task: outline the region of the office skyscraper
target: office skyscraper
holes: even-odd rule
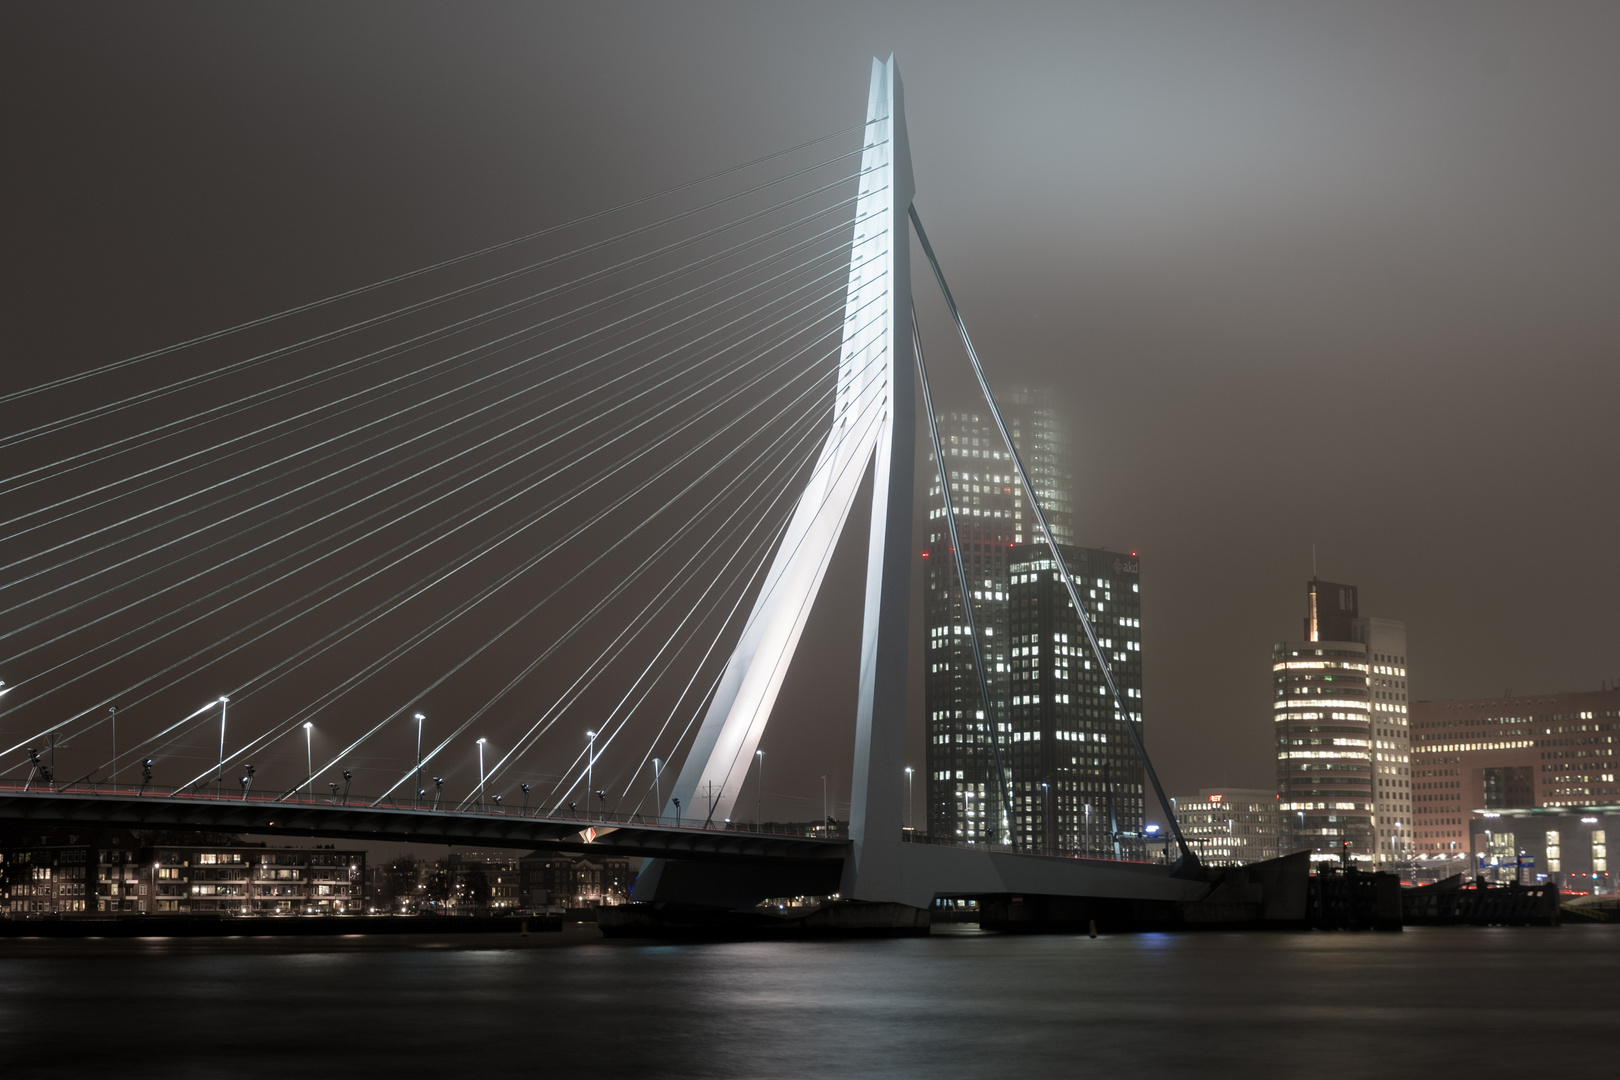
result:
[[[1302,641],[1277,643],[1273,651],[1273,726],[1276,740],[1279,805],[1294,848],[1309,848],[1325,856],[1337,856],[1347,842],[1352,859],[1390,862],[1409,852],[1411,814],[1408,718],[1406,708],[1406,650],[1404,622],[1360,616],[1357,587],[1312,579],[1308,584]]]
[[[1038,544],[1033,515],[1019,492],[1015,470],[988,415],[950,412],[939,422],[975,619],[980,631],[990,690],[1015,799],[1015,821],[1006,824],[994,770],[995,756],[975,674],[940,491],[931,484],[925,579],[928,828],[931,834],[972,843],[1000,843],[1012,839],[1033,850],[1078,851],[1087,843],[1085,806],[1091,805],[1091,850],[1111,851],[1115,836],[1141,832],[1141,772],[1126,731],[1097,690],[1097,672],[1044,544]],[[1074,547],[1065,433],[1045,394],[1015,389],[1002,410],[1070,569],[1109,627],[1098,631],[1117,654],[1116,678],[1140,702],[1140,621],[1136,558]],[[1081,750],[1080,736],[1096,737]]]
[[[1010,554],[1007,644],[1009,659],[1007,750],[1012,780],[1015,836],[1021,849],[1052,854],[1087,854],[1134,858],[1142,857],[1143,767],[1127,724],[1136,724],[1141,735],[1142,686],[1139,558],[1105,550],[1059,547],[1131,716],[1120,713],[1108,691],[1056,566],[1045,544],[1014,547]]]

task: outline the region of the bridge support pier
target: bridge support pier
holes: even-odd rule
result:
[[[598,926],[606,937],[663,939],[674,938],[721,940],[727,939],[926,936],[930,931],[930,910],[889,902],[833,901],[808,910],[789,909],[775,912],[763,909],[723,910],[712,907],[668,903],[636,904],[601,908],[598,912]]]

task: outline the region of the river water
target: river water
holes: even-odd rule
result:
[[[778,1077],[1370,1077],[1443,1071],[1485,1076],[1548,1071],[1585,1078],[1620,1076],[1620,926],[1549,929],[1426,928],[1394,933],[1222,933],[1020,937],[945,930],[923,939],[670,945],[602,941],[591,926],[527,938],[0,941],[0,1076],[291,1077],[295,1076]]]

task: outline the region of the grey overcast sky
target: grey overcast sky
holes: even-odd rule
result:
[[[1322,577],[1361,585],[1365,612],[1407,621],[1414,698],[1593,688],[1620,677],[1620,424],[1620,62],[1620,6],[1610,2],[1121,3],[63,4],[11,1],[0,12],[5,204],[0,378],[6,390],[154,347],[608,205],[859,122],[871,55],[896,51],[904,78],[920,208],[983,352],[1003,379],[1049,386],[1071,422],[1079,541],[1142,552],[1148,742],[1170,789],[1271,784],[1268,649],[1297,632],[1314,543]],[[939,306],[917,281],[930,340],[947,339]]]

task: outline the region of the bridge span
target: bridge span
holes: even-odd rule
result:
[[[30,645],[6,662],[32,672],[19,685],[17,709],[56,710],[58,692],[77,694],[74,704],[0,754],[27,750],[28,758],[0,766],[25,781],[0,788],[0,821],[69,827],[240,832],[372,842],[413,842],[615,854],[644,858],[635,890],[636,901],[736,909],[768,897],[837,895],[846,900],[926,910],[936,899],[1026,895],[1172,903],[1205,900],[1222,876],[1204,869],[1187,845],[1141,741],[1141,697],[1120,687],[1111,665],[1131,662],[1092,622],[1107,616],[1096,592],[1077,582],[1051,531],[1039,493],[996,399],[913,202],[915,188],[899,73],[892,58],[873,61],[867,111],[859,149],[823,164],[859,156],[859,172],[815,190],[849,187],[853,197],[761,234],[761,242],[797,228],[820,230],[802,241],[827,250],[792,269],[761,278],[782,252],[727,271],[709,284],[663,298],[608,325],[644,318],[661,329],[638,328],[631,339],[568,338],[569,364],[522,391],[535,399],[475,397],[478,441],[445,461],[503,441],[480,425],[510,422],[518,456],[474,475],[482,464],[440,477],[429,464],[376,490],[400,488],[409,506],[381,525],[386,511],[350,502],[241,553],[231,535],[211,540],[196,553],[225,559],[126,602],[122,589],[139,587],[155,570],[125,569],[146,556],[130,554],[75,579],[57,582],[48,575],[120,543],[100,537],[115,522],[51,546],[34,536],[35,524],[13,534],[30,545],[16,563],[62,559],[18,582],[40,579],[37,595],[7,611],[38,603],[36,620],[0,634],[57,635]],[[910,262],[913,238],[924,253],[958,331],[997,437],[969,453],[1001,471],[995,482],[1021,494],[1030,512],[1027,534],[1049,549],[1053,602],[1071,612],[1081,633],[1062,632],[1062,649],[1048,652],[1065,681],[1047,702],[1065,706],[1064,730],[1038,731],[1015,708],[1041,703],[1039,693],[1014,694],[994,671],[1012,674],[1011,654],[990,652],[1007,633],[979,623],[972,600],[995,583],[971,579],[956,523],[981,511],[952,495],[963,488],[946,460],[915,319]],[[864,583],[847,834],[791,835],[762,827],[763,737],[841,538],[867,498]],[[956,712],[956,742],[974,746],[982,775],[955,774],[985,831],[921,842],[901,826],[909,801],[906,727],[912,650],[915,484],[919,415],[926,418],[941,505],[931,508],[954,562],[954,584],[947,590],[962,618],[953,630],[973,659],[960,674],[977,685],[979,708]],[[310,484],[298,469],[323,470],[325,458],[303,460],[326,442],[286,449],[277,441],[305,428],[288,426],[303,413],[254,429],[278,456],[231,481],[216,481],[173,500],[242,497],[271,480],[252,478],[260,470],[289,469],[293,486],[245,510],[266,515],[261,526],[281,528]],[[1011,765],[1035,746],[1065,746],[1050,775],[1084,776],[1107,809],[1106,826],[1114,840],[1114,859],[1041,854],[1060,820],[1071,837],[1084,819],[1090,854],[1090,801],[1081,809],[1078,790],[1048,792],[1048,783],[1016,778]],[[366,514],[344,526],[342,551],[377,533],[400,532],[405,538],[347,572],[323,569],[321,539],[279,555],[278,561],[251,571],[235,565],[240,558],[301,533],[340,536],[324,523],[345,513]],[[1125,772],[1126,796],[1139,820],[1149,793],[1157,800],[1179,855],[1173,865],[1120,860],[1120,837],[1140,835],[1119,825],[1114,801]],[[634,350],[697,315],[665,312],[666,304],[711,292],[752,310],[714,315],[727,320],[687,342],[692,358],[680,363]],[[140,761],[150,782],[152,754],[173,753],[195,777],[175,789],[60,782],[56,754],[90,755],[105,735],[111,757],[77,763],[67,775],[119,778],[119,768]],[[418,670],[414,650],[437,635],[447,651],[463,617],[493,597],[525,609],[514,620],[501,613],[494,635],[434,668]],[[249,674],[189,715],[154,723],[161,694],[166,707],[214,676],[211,664],[261,649],[280,652],[258,674]],[[317,679],[318,660],[352,638],[367,657],[330,688],[290,710],[252,695]],[[477,784],[463,780],[466,795],[445,805],[425,793],[424,767],[441,768],[454,744],[477,762]],[[71,442],[82,417],[76,413],[40,426],[41,437],[61,429],[65,456],[50,468],[81,488],[82,457],[111,461],[123,453],[121,441],[88,451]],[[423,743],[434,693],[453,678],[476,684],[476,697],[455,701],[460,718],[437,745]],[[433,570],[435,544],[511,502],[523,511],[467,550],[444,551],[451,561]],[[572,739],[536,769],[556,782],[541,806],[529,807],[530,783],[520,783],[524,806],[500,803],[528,766],[544,756],[539,748],[547,735]],[[578,310],[513,330],[467,352],[498,357],[514,336],[525,341],[557,332],[554,319],[582,319],[608,298],[586,300]],[[366,685],[386,703],[357,711],[375,718],[357,738],[332,740],[322,725],[347,726],[339,705]],[[358,798],[315,796],[316,781],[341,770],[346,786],[354,769],[369,769],[381,797],[362,804]],[[542,617],[556,596],[558,612],[570,603],[582,613],[543,648],[502,644],[508,634],[548,632]],[[536,353],[468,380],[479,396],[506,383],[482,381],[537,376]],[[815,273],[810,300],[789,291],[767,303],[752,296],[761,283]],[[516,692],[555,653],[552,683],[542,690],[562,695],[542,708]],[[663,551],[700,537],[699,552],[661,570],[657,587],[641,579]],[[419,556],[427,573],[363,595],[360,587]],[[90,630],[111,637],[48,663],[33,655]],[[350,488],[369,492],[377,472],[350,479],[348,464],[332,467],[333,499],[350,497]],[[619,681],[606,673],[642,634],[647,664]],[[521,578],[558,551],[575,553],[549,586]],[[623,620],[592,646],[572,636],[604,610]],[[601,412],[594,420],[569,395],[572,379],[600,369],[603,387],[577,391]],[[283,385],[254,392],[253,401],[301,400],[303,375]],[[439,509],[438,484],[478,490],[482,500]],[[112,691],[77,687],[107,669],[126,671],[131,685]],[[424,408],[461,391],[436,390],[440,360],[423,369]],[[186,478],[214,449],[181,452],[165,469]],[[537,476],[506,480],[504,469],[533,454],[562,462],[534,466]],[[378,352],[383,356],[462,326],[465,320],[419,332]],[[485,557],[510,541],[536,548],[497,567]],[[481,326],[514,305],[525,309],[545,291],[499,304],[468,323]],[[172,559],[157,569],[191,565],[165,550],[195,533],[154,545],[150,558]],[[262,795],[251,790],[257,760],[267,787],[269,755],[281,780]],[[528,433],[530,422],[556,413],[577,427]],[[102,622],[138,606],[146,622],[97,630]],[[313,411],[376,395],[368,374],[349,394]],[[253,619],[228,608],[262,593],[255,603],[279,605]],[[402,432],[420,425],[410,408],[357,427],[397,421]],[[737,416],[722,423],[711,413],[746,390],[760,397],[739,399]],[[391,633],[395,623],[410,634],[384,649],[364,635]],[[706,250],[697,261],[650,278],[684,275],[720,255]],[[533,492],[565,473],[571,488],[558,487],[549,503]],[[188,645],[162,644],[196,622],[198,639]],[[420,597],[442,601],[434,614],[402,607]],[[734,346],[744,358],[730,367],[706,368]],[[678,394],[666,385],[683,363],[692,370]],[[579,502],[589,491],[616,496],[593,510]],[[365,440],[366,463],[406,452],[374,448]],[[535,547],[540,524],[560,535],[550,546]],[[127,742],[132,713],[145,725],[134,748]],[[434,458],[412,433],[398,446]],[[166,523],[205,532],[184,511]],[[157,465],[105,485],[141,483]],[[306,593],[279,584],[307,571]],[[745,364],[768,359],[777,365],[744,377]],[[645,490],[650,505],[614,516]],[[783,212],[814,192],[786,198],[768,212]],[[508,280],[505,272],[444,297]],[[732,822],[751,800],[754,825]],[[591,541],[590,529],[612,525],[613,537]],[[780,323],[787,327],[779,339],[753,339]],[[244,709],[257,718],[245,738],[239,728]],[[600,268],[556,288],[566,291],[602,272]],[[645,530],[646,549],[619,549]],[[611,607],[621,595],[634,597],[639,609]],[[688,584],[703,590],[683,604],[675,602]],[[1080,670],[1097,673],[1086,688],[1071,677]],[[621,348],[640,366],[616,369]],[[347,329],[309,338],[310,343],[337,340]],[[70,492],[68,517],[87,512]],[[212,589],[178,605],[178,598],[201,588],[205,580]],[[127,522],[142,521],[156,509],[136,508]],[[776,373],[802,361],[803,372],[790,378]],[[607,391],[622,379],[643,378],[650,381]],[[56,512],[48,503],[16,520]],[[414,737],[414,756],[403,758],[406,733]],[[798,338],[818,327],[814,350]],[[386,738],[398,739],[395,752],[375,749]],[[225,788],[241,766],[240,793]],[[148,654],[142,651],[159,643],[176,654]],[[606,812],[610,804],[634,808],[627,816]],[[437,299],[400,310],[429,311]],[[328,743],[320,761],[316,756],[317,736]],[[216,602],[218,606],[193,616],[189,609]],[[707,232],[673,246],[714,239]],[[276,353],[240,361],[250,368]],[[131,538],[161,528],[143,523]],[[508,728],[471,740],[499,722]],[[597,453],[626,456],[595,464]],[[550,256],[512,274],[551,264]],[[392,679],[405,688],[400,694],[382,685]],[[172,418],[155,431],[191,422]],[[643,445],[608,450],[640,437]],[[686,211],[665,218],[665,224],[684,220]],[[78,543],[77,555],[53,554]],[[632,718],[647,727],[630,736]],[[439,427],[458,430],[460,422],[447,419]],[[161,393],[190,388],[187,379]],[[233,435],[220,448],[251,438]],[[576,801],[599,812],[579,814]],[[840,221],[820,220],[836,208]],[[824,785],[822,818],[830,814]],[[613,267],[640,266],[635,257]],[[224,400],[210,410],[236,408]],[[128,499],[147,490],[130,486]]]
[[[624,856],[664,860],[666,881],[678,888],[682,902],[727,907],[747,907],[769,896],[826,896],[838,892],[851,849],[846,835],[811,836],[730,823],[710,827],[607,813],[593,817],[548,814],[536,808],[437,809],[309,796],[221,795],[210,792],[83,784],[54,789],[0,784],[0,823],[63,828],[230,832],[362,842],[402,842]],[[904,834],[881,854],[898,869],[902,902],[925,909],[936,899],[965,899],[1014,894],[1192,902],[1204,897],[1212,885],[1203,871],[1180,876],[1161,864],[1018,853],[1009,849],[943,844]]]

